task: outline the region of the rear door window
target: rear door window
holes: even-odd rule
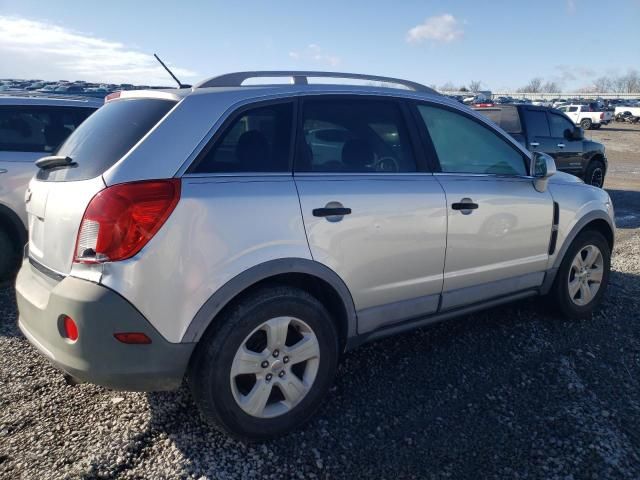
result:
[[[417,168],[403,114],[396,102],[387,100],[342,98],[306,98],[303,103],[302,124],[303,135],[299,144],[296,159],[296,172],[362,173],[394,173],[415,172]]]
[[[5,106],[0,108],[0,151],[25,152],[32,152],[46,154],[54,152],[64,141],[94,110],[93,108],[42,106]]]
[[[234,118],[221,135],[215,142],[210,150],[206,152],[193,171],[195,173],[228,173],[251,172],[290,172],[290,153],[292,141],[293,102],[285,102],[257,107],[242,111]]]
[[[76,165],[66,168],[38,171],[37,178],[41,180],[56,181],[76,181],[89,179],[101,175],[127,153],[135,144],[157,124],[177,102],[168,100],[143,98],[145,99],[126,99],[109,102],[99,109],[75,130],[73,134],[64,142],[57,152],[57,155],[70,157]]]
[[[550,135],[549,127],[545,111],[529,110],[525,110],[525,114],[526,124],[527,130],[529,137],[549,137]]]

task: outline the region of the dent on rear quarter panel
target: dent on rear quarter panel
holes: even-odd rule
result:
[[[311,259],[302,220],[296,188],[290,175],[266,177],[235,177],[183,178],[181,200],[167,222],[138,255],[126,261],[105,264],[102,283],[116,291],[132,303],[169,342],[179,342],[195,315],[214,292],[232,278],[253,266],[270,260],[293,257]]]

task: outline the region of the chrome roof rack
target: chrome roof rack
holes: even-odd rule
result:
[[[211,87],[235,87],[242,86],[243,82],[248,79],[257,78],[290,77],[295,85],[309,85],[308,78],[318,78],[351,79],[367,81],[390,83],[403,86],[411,90],[418,92],[437,93],[435,90],[424,85],[411,81],[389,77],[362,74],[318,71],[249,71],[229,73],[208,79],[194,86],[193,89]]]

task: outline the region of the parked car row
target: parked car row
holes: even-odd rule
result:
[[[158,88],[168,88],[166,87],[151,87],[147,85],[119,84],[114,84],[87,82],[78,80],[74,81],[61,80],[57,81],[31,80],[0,79],[0,93],[39,92],[46,94],[88,96],[99,98],[103,98],[112,92],[126,90]]]

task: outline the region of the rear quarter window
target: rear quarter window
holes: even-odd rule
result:
[[[101,175],[121,158],[146,134],[159,122],[176,103],[174,100],[146,99],[126,99],[109,102],[99,109],[75,130],[57,151],[56,155],[70,157],[76,165],[70,167],[38,171],[37,178],[46,181],[75,181],[86,180]]]

